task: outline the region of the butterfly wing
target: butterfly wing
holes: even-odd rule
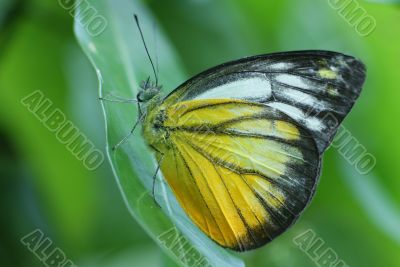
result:
[[[258,247],[268,242],[288,228],[303,210],[313,194],[319,171],[319,155],[313,138],[292,119],[275,108],[240,100],[228,100],[193,100],[180,102],[169,107],[166,111],[167,119],[163,125],[169,130],[169,148],[165,153],[161,169],[165,178],[185,211],[201,230],[222,246],[236,250],[243,251]]]
[[[333,137],[338,125],[349,111],[360,92],[366,71],[360,62],[351,57],[332,52],[308,51],[257,56],[221,65],[192,78],[170,94],[154,112],[161,115],[157,123],[166,133],[163,144],[156,149],[164,155],[161,167],[164,176],[184,210],[200,229],[220,245],[240,252],[258,247],[270,241],[284,231],[294,222],[313,196],[320,171],[321,155]],[[336,124],[324,119],[327,114],[332,114]]]
[[[355,58],[334,52],[324,51],[298,51],[256,56],[226,63],[206,71],[189,80],[174,91],[166,98],[166,105],[186,100],[205,99],[238,99],[265,104],[281,111],[289,116],[311,133],[315,140],[320,154],[324,151],[330,143],[339,125],[350,110],[358,97],[365,79],[365,66]]]

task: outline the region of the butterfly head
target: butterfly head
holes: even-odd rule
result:
[[[137,95],[137,100],[140,102],[147,102],[149,101],[159,94],[161,89],[161,86],[154,83],[150,80],[150,77],[149,77],[141,83],[139,91]]]

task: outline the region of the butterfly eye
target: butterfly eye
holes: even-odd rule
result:
[[[139,91],[139,93],[137,95],[137,99],[139,102],[143,102],[144,101],[143,96],[143,91]]]

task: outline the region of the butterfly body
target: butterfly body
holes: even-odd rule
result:
[[[319,178],[322,154],[332,139],[338,126],[353,105],[360,92],[365,76],[365,68],[357,59],[337,53],[322,51],[301,51],[257,56],[226,63],[206,71],[187,81],[163,99],[147,81],[144,89],[153,89],[142,104],[145,109],[143,124],[143,134],[150,147],[155,150],[163,176],[183,209],[197,226],[208,236],[220,245],[238,251],[250,250],[261,246],[278,236],[294,223],[312,198]]]

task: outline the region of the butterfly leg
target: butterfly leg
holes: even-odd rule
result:
[[[160,166],[164,157],[164,155],[165,154],[161,153],[161,156],[157,163],[157,167],[155,172],[152,178],[153,183],[152,184],[152,197],[157,205],[159,206],[159,205],[155,197],[155,184],[158,172],[159,172],[160,168]]]
[[[128,135],[124,137],[121,141],[112,147],[113,152],[115,150],[129,138],[131,134],[133,134],[134,131],[137,126],[142,120],[144,117],[144,113],[142,112],[140,104],[138,100],[136,99],[125,99],[121,97],[110,94],[109,95],[116,99],[100,97],[99,100],[104,101],[122,103],[137,103],[138,109],[138,116],[137,120],[132,128],[132,129]]]
[[[114,151],[121,145],[126,142],[129,137],[131,136],[138,125],[143,119],[145,117],[145,113],[144,113],[142,114],[141,114],[139,118],[138,118],[130,131],[122,140],[112,147],[113,152]]]
[[[104,101],[112,102],[123,103],[138,103],[137,99],[127,99],[117,96],[114,95],[110,93],[110,94],[107,95],[112,97],[113,98],[103,97],[99,97],[99,100]]]
[[[104,101],[112,102],[121,103],[135,103],[138,101],[134,99],[124,99],[126,100],[118,99],[112,99],[104,98],[100,97],[99,100]]]
[[[139,102],[137,102],[138,110],[138,119],[142,116],[142,112],[141,107]]]

